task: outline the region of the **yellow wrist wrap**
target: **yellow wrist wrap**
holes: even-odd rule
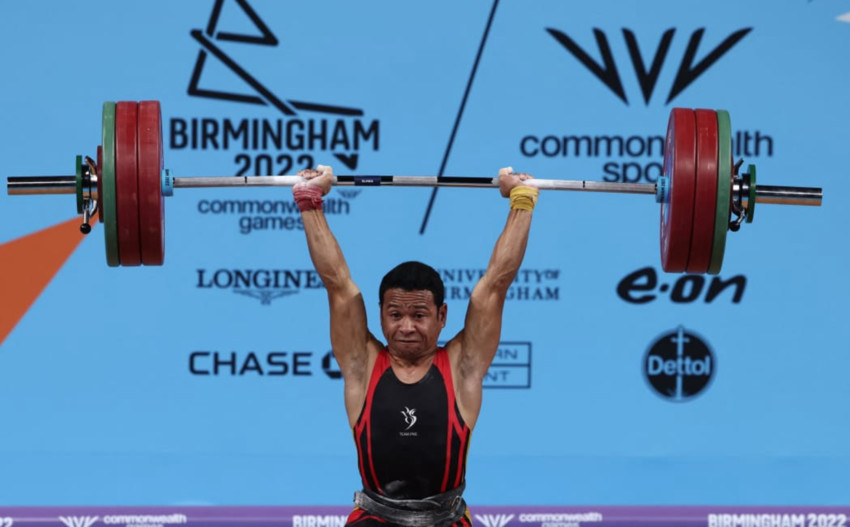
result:
[[[537,188],[525,186],[517,186],[512,189],[510,193],[510,208],[523,210],[532,211],[535,207],[539,192]]]

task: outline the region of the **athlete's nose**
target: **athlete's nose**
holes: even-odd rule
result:
[[[410,332],[414,331],[414,325],[412,319],[409,317],[403,317],[400,323],[400,329],[405,332]]]

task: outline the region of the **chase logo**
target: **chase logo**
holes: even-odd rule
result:
[[[321,366],[324,373],[331,379],[342,379],[342,374],[339,365],[334,356],[332,349],[324,355],[321,362]]]
[[[713,353],[705,340],[680,325],[675,331],[662,335],[650,345],[643,362],[644,373],[650,387],[662,397],[675,402],[687,401],[700,393],[709,385],[716,367]]]

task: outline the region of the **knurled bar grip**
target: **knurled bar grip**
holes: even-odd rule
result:
[[[437,176],[363,175],[336,175],[336,184],[340,186],[392,186],[494,188],[498,188],[498,178]],[[524,183],[543,189],[564,190],[578,190],[620,193],[655,194],[657,185],[651,183],[643,184],[617,183],[574,180],[562,180],[532,179]],[[174,178],[174,187],[213,187],[226,186],[230,187],[249,186],[292,186],[305,180],[299,176],[261,176],[236,178],[202,177]]]
[[[341,175],[336,177],[338,186],[387,186],[493,188],[498,187],[498,179],[477,177],[378,175]],[[176,188],[249,187],[266,187],[291,186],[305,180],[299,176],[291,175],[271,175],[240,177],[227,176],[209,177],[175,177],[172,184]],[[532,179],[525,182],[542,189],[637,194],[656,194],[656,183],[622,183],[574,180]],[[7,195],[42,194],[75,194],[75,176],[36,176],[32,177],[7,177]],[[822,188],[757,185],[755,202],[772,204],[820,206],[822,201]]]

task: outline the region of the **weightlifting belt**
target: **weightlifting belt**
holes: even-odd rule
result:
[[[462,496],[465,485],[463,484],[456,489],[423,499],[392,499],[369,490],[355,492],[354,501],[355,505],[371,514],[379,516],[391,523],[406,527],[428,527],[452,524],[462,518],[467,508]]]

